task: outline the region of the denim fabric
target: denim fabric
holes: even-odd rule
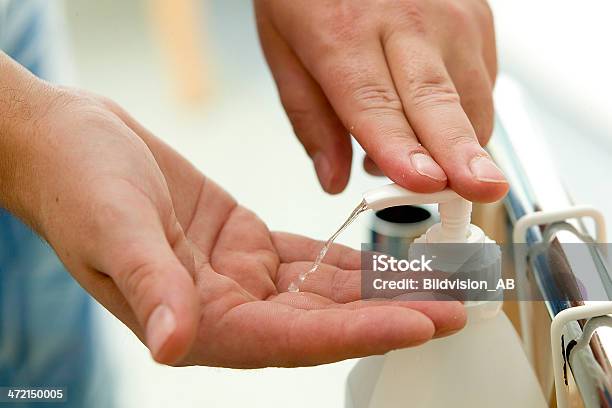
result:
[[[94,378],[99,381],[99,356],[94,349],[92,334],[92,305],[90,297],[72,278],[58,259],[52,249],[24,224],[5,210],[0,209],[0,387],[66,387],[66,403],[32,403],[0,404],[1,406],[70,408],[75,407],[107,407],[111,405],[105,388],[93,384]],[[45,77],[44,66],[45,47],[51,39],[45,33],[46,24],[45,13],[54,1],[40,0],[0,0],[0,45],[5,52],[40,77]],[[93,396],[95,388],[105,391]]]

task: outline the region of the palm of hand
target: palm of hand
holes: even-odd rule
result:
[[[100,228],[102,237],[91,249],[91,261],[83,268],[60,249],[58,253],[74,275],[101,303],[151,346],[148,333],[153,309],[161,302],[171,302],[176,321],[167,340],[153,353],[158,360],[167,363],[246,367],[310,365],[373,354],[381,354],[393,349],[414,345],[463,327],[465,317],[461,305],[453,302],[418,302],[360,301],[359,252],[337,245],[333,246],[317,273],[309,275],[300,293],[288,293],[286,288],[303,271],[310,268],[323,243],[291,234],[273,233],[252,213],[239,205],[215,183],[207,179],[183,158],[148,132],[121,110],[113,106],[115,113],[133,133],[122,138],[116,135],[126,130],[113,124],[104,137],[112,134],[111,151],[125,155],[118,168],[112,166],[106,181],[107,201],[121,199],[121,208],[112,228],[105,224]],[[137,240],[148,242],[147,246],[132,245]],[[128,141],[136,135],[145,143]],[[78,239],[72,248],[83,246]],[[166,275],[163,279],[157,273],[156,268]],[[166,260],[157,262],[165,254]]]
[[[321,242],[286,233],[272,233],[256,215],[238,204],[212,181],[203,179],[191,221],[183,229],[194,261],[192,270],[200,301],[200,325],[195,343],[182,363],[237,367],[288,366],[317,364],[371,354],[380,354],[393,349],[422,343],[435,335],[458,329],[463,323],[460,306],[451,302],[360,302],[360,257],[358,252],[335,244],[319,269],[304,282],[300,293],[287,292],[287,287],[304,271],[309,269],[322,246]],[[178,157],[177,164],[184,160]]]

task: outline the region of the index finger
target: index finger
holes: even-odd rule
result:
[[[436,48],[425,40],[411,38],[398,33],[388,36],[385,46],[388,55],[393,76],[398,86],[401,99],[409,120],[419,138],[448,175],[450,187],[469,200],[486,202],[498,200],[506,193],[508,186],[505,177],[492,161],[488,154],[480,145],[473,127],[461,104],[461,99]],[[492,94],[485,68],[475,74],[475,81],[482,84],[474,92],[489,96]]]
[[[411,190],[425,193],[442,190],[446,186],[447,178],[445,173],[432,157],[426,148],[420,144],[405,116],[402,104],[388,68],[383,51],[376,37],[369,41],[365,40],[357,46],[351,45],[350,52],[340,47],[328,52],[326,56],[309,66],[344,125],[362,146],[367,153],[387,176],[397,183]]]

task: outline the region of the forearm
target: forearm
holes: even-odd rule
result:
[[[34,210],[30,204],[35,204],[34,195],[35,191],[27,186],[32,186],[31,179],[36,170],[32,159],[34,148],[33,140],[36,126],[42,116],[44,99],[43,95],[49,93],[50,86],[37,78],[0,50],[0,205],[30,223],[34,223],[32,216]]]

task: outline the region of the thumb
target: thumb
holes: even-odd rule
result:
[[[103,229],[105,238],[97,240],[96,244],[100,269],[111,277],[129,304],[144,332],[144,340],[154,359],[162,364],[173,364],[180,360],[189,350],[196,336],[198,324],[197,292],[192,277],[175,253],[170,242],[186,242],[178,221],[172,238],[179,237],[169,242],[168,238],[157,213],[140,209],[135,215],[114,217],[113,227]]]

